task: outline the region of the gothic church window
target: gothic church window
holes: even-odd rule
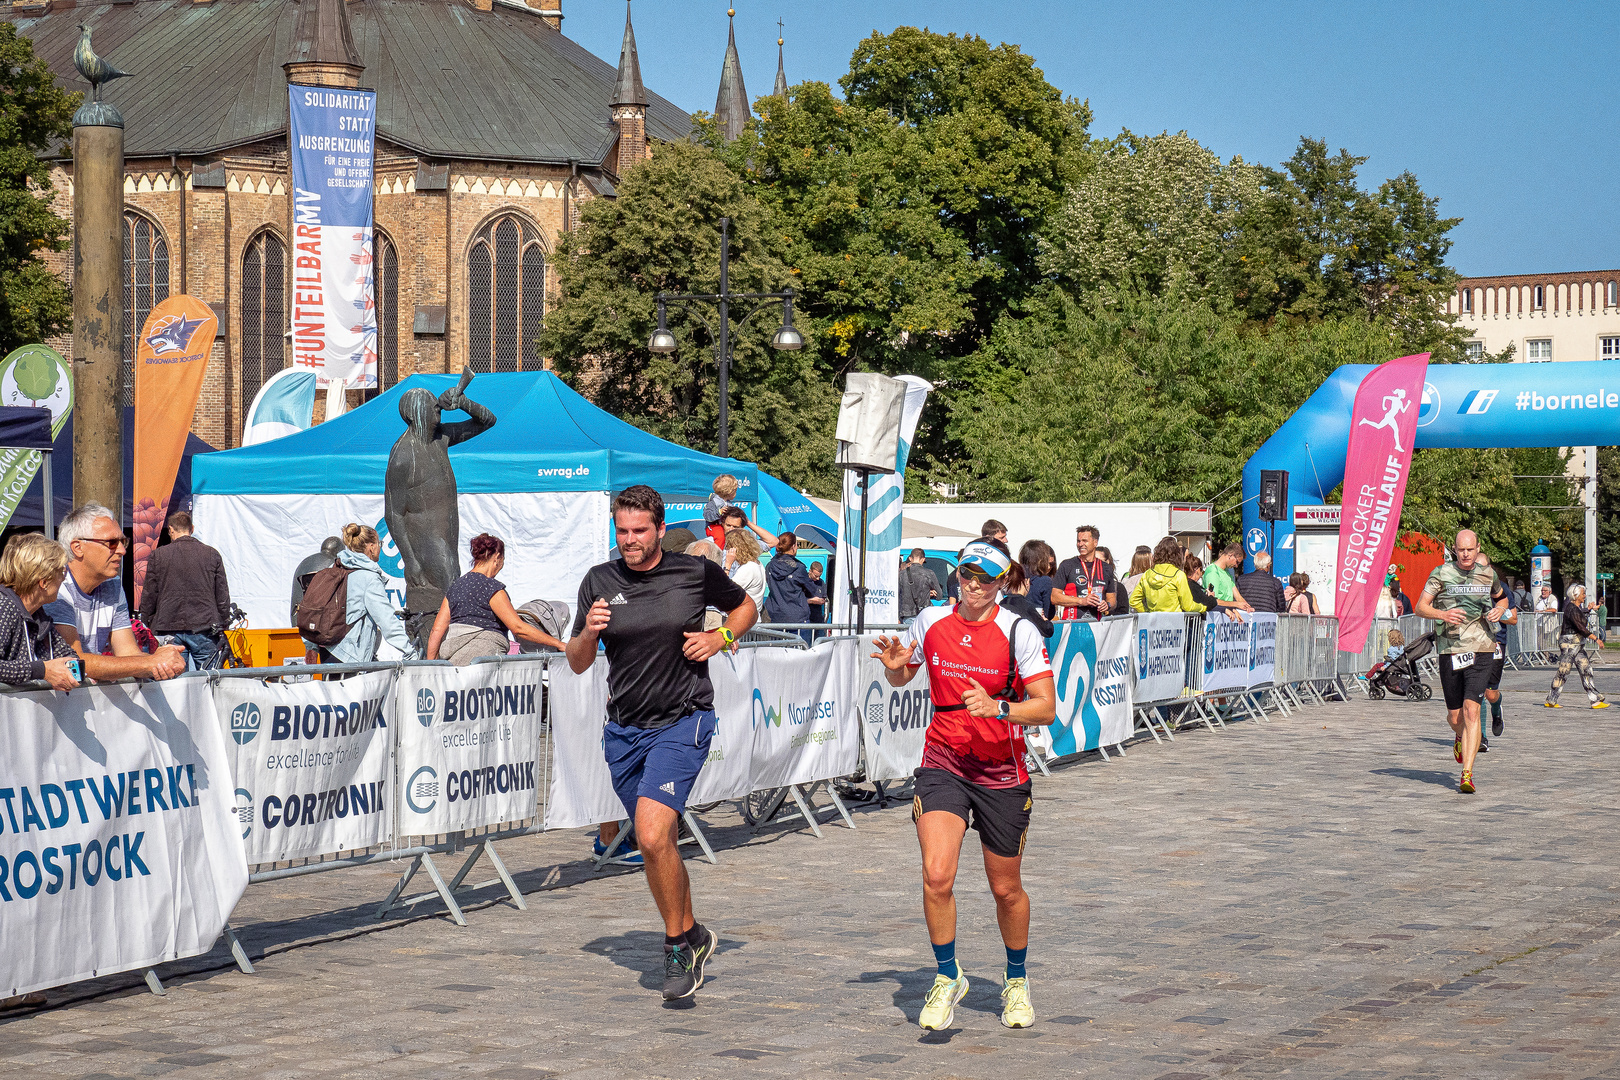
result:
[[[126,407],[133,406],[133,385],[134,363],[139,336],[152,309],[168,298],[170,289],[169,258],[167,243],[158,224],[143,214],[128,209],[123,213],[124,313],[119,391],[119,405]]]
[[[508,214],[491,221],[475,236],[468,258],[468,364],[475,373],[506,372],[537,369],[542,367],[536,340],[540,332],[544,307],[545,255],[538,228],[516,215]]]
[[[244,415],[266,381],[284,367],[286,358],[286,333],[289,328],[286,304],[286,250],[283,241],[272,232],[263,231],[251,240],[243,254],[241,281],[241,405]]]

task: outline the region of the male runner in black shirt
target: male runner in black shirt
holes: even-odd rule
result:
[[[709,559],[661,551],[665,509],[659,493],[643,484],[623,490],[611,504],[620,559],[593,567],[582,581],[567,658],[574,673],[584,673],[595,660],[600,640],[609,663],[609,698],[603,744],[616,793],[633,820],[649,887],[665,924],[665,1000],[689,997],[702,985],[705,966],[719,938],[694,919],[689,879],[677,846],[677,828],[688,796],[706,757],[717,723],[707,661],[747,631],[757,618],[754,602]],[[725,628],[703,632],[706,607],[728,612]]]

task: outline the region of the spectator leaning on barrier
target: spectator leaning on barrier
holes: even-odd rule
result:
[[[1187,573],[1182,568],[1183,553],[1179,542],[1168,536],[1159,541],[1151,556],[1154,565],[1142,575],[1130,594],[1130,603],[1133,610],[1139,612],[1205,612],[1208,606],[1195,598]]]
[[[74,648],[84,662],[84,673],[87,678],[105,681],[131,677],[164,680],[186,670],[186,653],[174,645],[161,646],[151,654],[142,653],[133,633],[127,601],[119,578],[124,553],[129,545],[110,510],[98,504],[84,504],[65,517],[58,531],[60,542],[69,555],[68,570],[55,601],[44,608],[65,641]]]
[[[927,567],[925,554],[922,548],[913,548],[908,559],[900,568],[899,587],[899,616],[901,622],[908,622],[923,610],[931,606],[931,600],[939,596],[938,581],[932,570]]]
[[[60,544],[38,533],[24,533],[13,536],[0,557],[0,636],[0,680],[13,685],[44,680],[57,690],[69,690],[79,685],[71,670],[78,656],[57,631],[49,615],[41,611],[47,603],[54,601],[67,572],[67,554]]]
[[[1051,603],[1062,610],[1058,617],[1087,620],[1099,619],[1111,613],[1114,580],[1112,568],[1096,554],[1101,532],[1094,526],[1082,525],[1076,529],[1077,556],[1065,560],[1059,565],[1051,594]]]
[[[1106,595],[1109,602],[1109,615],[1125,615],[1130,613],[1129,598],[1129,591],[1117,575],[1117,565],[1109,547],[1099,546],[1097,550],[1099,556],[1107,566],[1113,579]]]
[[[297,609],[314,574],[333,565],[344,546],[340,538],[333,536],[324,539],[318,552],[305,558],[294,571],[291,595],[290,626],[298,626]]]
[[[1190,592],[1196,602],[1205,606],[1206,610],[1213,612],[1221,611],[1234,621],[1242,621],[1242,609],[1234,602],[1222,602],[1202,585],[1205,566],[1201,559],[1188,553],[1185,558],[1184,566]]]
[[[166,519],[171,543],[155,549],[149,557],[139,608],[141,619],[156,634],[183,648],[189,656],[192,669],[215,667],[219,648],[213,631],[229,628],[231,603],[227,577],[220,552],[193,537],[191,514],[181,510]]]
[[[379,642],[385,640],[407,657],[413,657],[416,651],[407,634],[404,620],[387,595],[386,579],[377,562],[381,549],[380,539],[375,529],[350,522],[341,529],[345,550],[339,553],[338,565],[352,571],[347,577],[345,619],[351,626],[345,637],[329,650],[330,662],[354,664],[371,663],[376,659]]]
[[[1243,550],[1240,544],[1234,543],[1227,545],[1203,574],[1201,582],[1206,590],[1225,608],[1234,608],[1247,611],[1254,610],[1237,587],[1234,575],[1234,569],[1242,563]]]
[[[1280,613],[1285,610],[1286,604],[1283,594],[1283,586],[1271,572],[1273,561],[1270,552],[1260,551],[1253,556],[1255,570],[1241,576],[1236,583],[1237,592],[1248,601],[1252,610],[1260,612]]]
[[[509,650],[508,632],[520,640],[561,650],[566,643],[521,618],[514,607],[505,586],[497,577],[505,565],[505,545],[501,539],[486,533],[474,537],[470,543],[473,568],[452,583],[446,593],[429,635],[424,656],[429,660],[445,659],[458,666],[466,666],[479,657],[506,655]]]
[[[1552,592],[1550,585],[1541,585],[1540,595],[1535,601],[1535,612],[1539,614],[1544,613],[1556,613],[1559,609],[1558,603]]]

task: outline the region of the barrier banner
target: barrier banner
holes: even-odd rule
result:
[[[290,160],[293,189],[292,324],[294,366],[316,371],[322,386],[339,380],[349,388],[377,388],[377,329],[373,279],[373,141],[376,104],[375,91],[289,84]]]
[[[868,477],[866,559],[867,602],[865,612],[867,624],[891,624],[899,621],[898,602],[899,549],[902,536],[902,514],[905,487],[904,475],[917,423],[932,384],[916,376],[899,376],[907,384],[902,410],[896,473],[875,474]],[[851,468],[844,471],[842,508],[835,571],[838,579],[831,591],[835,623],[854,623],[849,591],[859,582],[859,535],[861,526],[859,474]]]
[[[46,408],[51,411],[50,437],[54,441],[71,413],[73,402],[73,376],[67,361],[56,351],[42,344],[29,344],[16,349],[0,361],[0,406]],[[0,529],[4,528],[24,497],[43,461],[43,450],[12,446],[0,448]]]
[[[851,682],[857,667],[855,639],[825,641],[811,650],[753,649],[753,685],[751,689],[750,716],[753,739],[749,785],[755,791],[840,777],[856,771],[859,759],[859,720]]]
[[[860,723],[866,754],[867,779],[878,781],[906,779],[920,765],[928,727],[934,718],[928,679],[921,669],[905,687],[896,688],[888,684],[884,664],[868,655],[873,651],[873,638],[866,637],[859,640],[859,663],[855,688],[860,712]]]
[[[131,500],[132,504],[134,605],[140,604],[149,556],[158,545],[216,335],[218,320],[210,306],[187,294],[176,294],[159,303],[150,313],[137,341],[133,375],[134,428]]]
[[[1421,410],[1437,406],[1422,403],[1429,353],[1395,359],[1374,368],[1361,381],[1353,404],[1344,476],[1340,534],[1336,563],[1335,614],[1340,620],[1338,649],[1358,652],[1375,615],[1376,603],[1394,547]]]
[[[211,949],[248,882],[233,802],[230,764],[206,679],[180,680],[7,695],[0,704],[0,983],[0,996],[14,995],[201,954]]]
[[[1031,731],[1044,736],[1034,740],[1048,756],[1057,757],[1125,742],[1133,731],[1133,654],[1137,646],[1134,618],[1127,617],[1096,622],[1064,622],[1056,636],[1048,641],[1057,696],[1056,720],[1045,732]]]
[[[757,678],[756,662],[760,653],[783,651],[774,649],[740,649],[735,652],[718,654],[709,661],[709,671],[714,689],[717,723],[706,760],[689,797],[690,805],[745,798],[754,788],[751,783],[754,742],[752,707]],[[595,666],[605,669],[605,662]]]
[[[1136,666],[1133,702],[1137,705],[1175,700],[1181,697],[1186,684],[1186,663],[1190,619],[1181,613],[1146,613],[1135,615],[1136,637]]]
[[[249,865],[313,857],[383,844],[391,837],[390,727],[396,671],[392,669],[336,680],[296,683],[263,683],[259,680],[221,679],[213,689],[215,708],[229,737],[235,787],[234,800]]]
[[[405,665],[399,673],[392,713],[397,731],[396,774],[399,779],[398,833],[402,835],[437,834],[530,819],[537,815],[538,771],[542,664],[529,661],[464,667]]]
[[[1206,692],[1241,690],[1272,682],[1275,672],[1277,615],[1270,613],[1247,613],[1242,622],[1215,616],[1206,619],[1204,644],[1202,690]]]
[[[600,655],[595,663],[582,674],[574,674],[565,661],[551,661],[548,678],[551,757],[550,784],[545,806],[544,827],[549,830],[585,827],[622,819],[624,810],[614,790],[604,756],[603,739],[607,699],[607,663]]]

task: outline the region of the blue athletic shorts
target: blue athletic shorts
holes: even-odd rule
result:
[[[645,797],[661,803],[680,813],[684,811],[687,799],[708,754],[709,746],[717,726],[716,712],[700,709],[686,715],[669,725],[653,729],[626,727],[610,722],[605,725],[603,746],[614,789],[633,821],[639,798]]]

